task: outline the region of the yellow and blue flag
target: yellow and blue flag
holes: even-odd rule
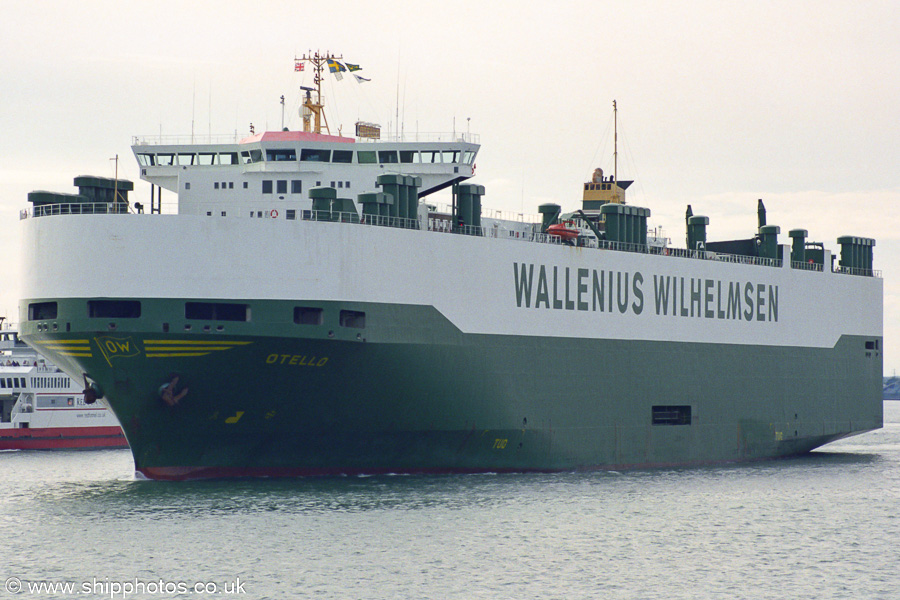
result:
[[[331,59],[327,59],[328,68],[331,73],[337,73],[342,71],[346,71],[348,69],[344,65],[335,60]]]

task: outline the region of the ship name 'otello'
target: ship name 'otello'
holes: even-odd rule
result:
[[[678,317],[773,322],[778,322],[778,285],[745,281],[724,281],[719,279],[657,275],[646,277],[640,270],[635,272],[537,265],[530,263],[514,263],[514,283],[517,307],[541,309],[583,311],[641,315],[653,311],[656,315]],[[652,285],[654,295],[648,300],[645,296],[645,288]]]

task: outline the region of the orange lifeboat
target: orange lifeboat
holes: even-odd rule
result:
[[[565,241],[574,240],[579,234],[579,232],[571,221],[565,221],[567,222],[552,225],[547,228],[547,233],[558,236]]]

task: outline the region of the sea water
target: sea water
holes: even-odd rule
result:
[[[896,599],[900,590],[900,402],[886,402],[884,429],[835,443],[801,458],[748,464],[672,470],[510,475],[398,476],[183,482],[136,481],[129,451],[0,452],[0,534],[2,541],[0,598],[125,598],[522,599],[637,598],[641,599],[826,598]]]

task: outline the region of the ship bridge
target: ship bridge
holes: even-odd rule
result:
[[[310,203],[309,190],[318,187],[331,187],[353,199],[359,194],[378,190],[377,177],[387,174],[414,176],[422,179],[419,197],[425,196],[470,178],[474,174],[476,156],[480,148],[477,135],[454,132],[401,136],[396,139],[339,136],[299,131],[276,131],[249,135],[239,139],[220,136],[207,138],[135,137],[132,149],[139,164],[141,178],[156,187],[178,193],[180,213],[194,213],[209,205],[228,208],[272,195],[272,199],[298,201],[305,207]],[[155,205],[161,194],[152,189],[151,206]]]

